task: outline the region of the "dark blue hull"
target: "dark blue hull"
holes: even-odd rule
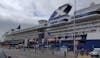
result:
[[[78,49],[84,48],[86,50],[93,50],[95,48],[100,48],[100,40],[85,40],[87,41],[83,44],[79,44],[78,47]]]
[[[100,40],[85,40],[85,43],[79,43],[77,47],[78,49],[79,50],[83,48],[85,50],[93,50],[95,48],[100,48]],[[72,50],[73,50],[73,44],[68,44],[64,43],[66,44],[61,44],[61,46],[66,46]]]

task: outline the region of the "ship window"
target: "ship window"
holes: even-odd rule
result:
[[[67,37],[69,36],[65,36],[65,39],[69,38]]]
[[[61,44],[73,44],[73,41],[71,40],[66,40],[68,41],[65,40],[61,42],[63,43]]]
[[[86,43],[86,41],[84,40],[80,40],[79,43],[82,44]]]
[[[68,5],[67,8],[65,8],[64,12],[69,13],[70,9],[71,11],[72,6]]]
[[[63,21],[68,21],[68,19],[63,19]]]
[[[58,37],[58,39],[61,39],[61,37]]]

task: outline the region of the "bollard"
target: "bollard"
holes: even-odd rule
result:
[[[54,55],[54,48],[52,51],[52,55]]]
[[[54,51],[52,51],[52,55],[54,55]]]
[[[66,57],[66,51],[64,51],[64,57]]]

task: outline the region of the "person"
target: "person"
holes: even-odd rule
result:
[[[8,49],[11,49],[11,45],[8,45]]]
[[[83,48],[80,52],[80,55],[83,56],[84,54],[84,50]]]
[[[10,56],[8,56],[8,58],[13,58]]]
[[[89,51],[87,50],[86,49],[85,53],[88,57],[89,54]]]

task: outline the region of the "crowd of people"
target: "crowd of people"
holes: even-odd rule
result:
[[[87,55],[88,56],[90,51],[88,50],[81,49],[79,52],[81,56]]]

